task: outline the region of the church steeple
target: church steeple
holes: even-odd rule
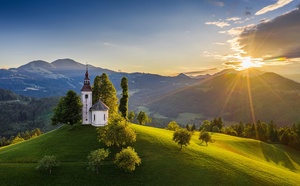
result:
[[[86,71],[84,80],[84,84],[81,90],[82,91],[92,91],[92,89],[90,85],[90,82],[88,70],[88,65],[86,65]]]

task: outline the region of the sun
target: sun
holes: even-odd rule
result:
[[[250,67],[255,67],[256,66],[251,60],[248,56],[247,58],[242,59],[241,68],[243,69],[252,68]]]

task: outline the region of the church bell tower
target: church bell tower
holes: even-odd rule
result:
[[[91,124],[92,122],[91,114],[90,113],[90,109],[92,106],[92,88],[91,88],[89,76],[88,71],[88,66],[86,66],[86,71],[84,80],[84,84],[81,90],[81,94],[82,110],[82,124]]]

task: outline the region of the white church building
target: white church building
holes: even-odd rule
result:
[[[92,106],[92,88],[90,84],[90,81],[88,72],[88,68],[87,67],[84,82],[83,86],[81,90],[82,113],[82,125],[92,125],[97,127],[107,125],[108,121],[108,113],[109,107],[99,100],[94,104]]]

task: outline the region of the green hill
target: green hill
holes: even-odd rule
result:
[[[142,159],[142,164],[132,173],[125,173],[120,170],[109,160],[105,161],[98,175],[86,169],[87,165],[86,158],[90,151],[103,147],[105,146],[98,142],[95,128],[90,126],[64,126],[57,130],[45,134],[39,137],[10,146],[0,148],[0,185],[121,185],[298,185],[300,178],[300,152],[281,145],[273,145],[250,139],[246,139],[229,136],[221,134],[213,134],[212,139],[216,141],[208,146],[202,145],[198,139],[199,133],[195,133],[189,146],[178,152],[179,146],[171,140],[173,132],[162,129],[142,126],[132,124],[131,126],[137,133],[137,142],[133,144],[137,152]],[[53,171],[52,175],[35,171],[36,163],[45,155],[55,155],[61,162],[61,166]]]

